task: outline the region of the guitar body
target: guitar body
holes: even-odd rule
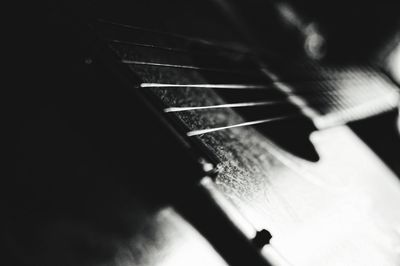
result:
[[[393,85],[379,73],[354,65],[333,70],[305,63],[299,72],[279,61],[261,59],[268,71],[276,74],[284,85],[296,87],[296,83],[285,83],[310,70],[310,76],[335,80],[331,83],[317,86],[310,92],[314,98],[300,97],[319,113],[318,121],[328,121],[321,129],[312,117],[307,117],[293,101],[288,105],[229,107],[241,99],[248,101],[293,98],[277,86],[272,90],[237,90],[201,84],[266,84],[274,80],[259,71],[260,66],[232,26],[220,17],[213,4],[189,4],[184,1],[161,5],[154,11],[151,1],[144,1],[129,9],[117,5],[109,9],[97,5],[82,24],[55,21],[56,27],[65,26],[71,30],[71,35],[61,36],[53,44],[72,49],[60,57],[73,67],[50,60],[48,70],[54,71],[53,79],[45,86],[50,92],[57,81],[67,79],[51,97],[55,103],[44,110],[60,116],[39,115],[39,124],[32,118],[25,119],[21,143],[32,143],[19,146],[25,155],[18,160],[20,169],[32,169],[33,176],[46,176],[30,186],[39,190],[33,209],[42,204],[48,197],[56,195],[54,203],[40,215],[28,216],[37,221],[22,233],[18,231],[19,225],[24,225],[25,214],[16,214],[17,224],[10,219],[8,235],[11,253],[26,264],[43,265],[210,265],[349,265],[398,265],[400,261],[400,182],[394,172],[345,124],[381,113],[394,112],[395,93],[386,93],[385,88]],[[385,99],[365,112],[365,108],[345,108],[347,103],[335,105],[326,99],[352,96],[343,91],[339,96],[330,96],[317,103],[312,100],[319,95],[317,89],[339,89],[353,86],[356,91],[370,82],[383,89],[372,96]],[[206,176],[207,184],[220,196],[212,197],[219,210],[207,212],[201,198],[196,199],[196,185]],[[258,247],[248,246],[252,240],[240,237],[267,230],[273,238]],[[73,37],[82,35],[83,45],[69,46],[62,41],[75,44]],[[233,224],[239,237],[230,239],[228,227]],[[183,5],[187,11],[177,20],[177,5]],[[56,143],[63,143],[87,143],[83,145],[60,145],[60,149],[50,148]],[[25,208],[25,200],[15,204],[15,214]],[[348,78],[355,76],[361,84],[345,83]],[[189,40],[181,35],[191,30],[194,36]],[[218,39],[218,45],[197,40]],[[36,132],[36,144],[29,138],[30,132]],[[252,252],[262,259],[247,260]],[[45,134],[51,127],[54,141]],[[270,120],[247,126],[245,122]],[[47,173],[47,160],[55,166]],[[179,28],[179,34],[165,34],[166,29],[173,32]],[[37,142],[44,151],[36,155]],[[21,181],[28,176],[22,172],[18,174]],[[75,200],[64,200],[70,195],[77,195]],[[32,248],[35,241],[40,242],[39,249]],[[207,18],[201,14],[206,10],[211,12]],[[19,243],[23,238],[32,238],[26,243]],[[227,106],[212,108],[197,108],[206,106]],[[49,190],[40,188],[49,183]],[[57,158],[53,154],[68,154]],[[70,169],[65,175],[60,169]],[[63,191],[58,196],[54,189]],[[60,177],[48,183],[53,176]]]

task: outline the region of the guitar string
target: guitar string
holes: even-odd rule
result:
[[[249,51],[244,51],[236,49],[232,47],[224,46],[219,43],[214,43],[203,39],[195,38],[179,34],[169,32],[154,30],[136,26],[130,25],[109,21],[102,19],[98,19],[98,22],[107,24],[139,31],[146,32],[168,36],[172,36],[173,37],[196,42],[203,44],[220,48],[233,52],[241,54],[245,54],[259,57],[261,55],[252,53]],[[140,44],[136,44],[139,45],[156,48],[160,48],[171,51],[176,49],[169,47],[164,47],[152,45]],[[317,72],[320,70],[314,69],[310,70]],[[368,68],[370,69],[373,67],[368,65]],[[377,75],[377,70],[373,72]],[[118,41],[117,39],[113,41]],[[181,52],[185,50],[180,50]]]
[[[123,44],[124,44],[138,47],[156,49],[161,50],[168,52],[180,53],[189,55],[193,55],[206,56],[215,58],[216,54],[215,52],[213,53],[200,51],[190,51],[186,49],[183,49],[171,47],[145,43],[140,43],[118,40],[113,39],[115,40],[107,40],[112,43]],[[222,68],[217,69],[218,71],[227,72],[232,72],[239,73],[243,75],[244,70],[246,74],[253,75],[262,76],[260,72],[255,72],[261,70],[256,67],[253,69],[248,68],[244,69],[242,68],[235,71],[231,69],[220,69]],[[199,66],[186,66],[184,67],[190,69],[194,69]],[[201,70],[210,70],[210,68],[203,67]],[[253,72],[248,72],[250,71],[255,71]],[[170,65],[172,64],[167,64]]]
[[[320,90],[304,89],[304,87],[301,91],[299,90],[292,92],[286,92],[284,96],[300,96],[304,98],[308,103],[313,104],[320,102],[326,104],[326,103],[333,104],[348,104],[344,102],[350,100],[343,97],[349,92],[342,90],[338,90],[334,88],[318,89]],[[251,84],[176,84],[154,83],[143,83],[139,86],[142,88],[205,88],[214,89],[243,90],[266,90],[270,91],[273,90],[277,90],[274,86],[274,84],[269,85]],[[360,101],[358,98],[351,98],[352,102]],[[312,93],[317,94],[313,96],[306,96]],[[284,83],[280,82],[275,82],[275,84],[280,83]],[[285,101],[289,101],[286,97]]]
[[[248,51],[239,50],[232,47],[221,45],[223,44],[208,41],[203,39],[196,38],[183,35],[170,32],[162,31],[135,26],[116,22],[110,21],[103,19],[97,19],[98,22],[124,28],[145,32],[178,38],[185,40],[197,42],[201,44],[205,44],[211,46],[224,49],[233,52],[241,54],[245,54],[259,57],[261,55],[252,53]],[[166,50],[174,50],[174,48],[168,47],[154,46],[153,44],[153,48],[162,48]],[[373,66],[367,65],[368,69],[373,69]],[[150,47],[151,45],[141,44],[144,46]],[[317,72],[320,70],[314,69],[310,70]],[[374,74],[379,74],[375,69]]]
[[[166,46],[162,46],[151,44],[130,42],[118,40],[109,40],[109,42],[113,42],[123,44],[127,44],[135,46],[148,48],[166,50],[164,51],[173,52],[191,54],[207,55],[212,56],[213,54],[204,53],[200,53],[195,51],[189,51],[184,49],[180,49]],[[284,82],[323,82],[334,81],[353,80],[357,80],[359,77],[353,77],[354,73],[350,74],[344,72],[340,73],[340,78],[335,77],[335,75],[329,75],[329,77],[325,77],[322,79],[302,80],[292,80],[288,79]],[[178,65],[168,64],[164,64],[165,66],[168,65],[169,67],[180,66],[180,68],[193,69],[199,68],[196,66]],[[260,68],[257,67],[253,69],[241,69],[237,71],[233,71],[236,73],[239,72],[242,74],[244,70],[247,71],[251,70],[256,71],[260,71]],[[373,75],[379,75],[379,72],[371,70],[368,71]],[[208,68],[204,67],[200,67],[202,68],[196,70],[207,70],[212,71],[213,69]],[[319,70],[313,69],[308,73],[313,72],[318,73]],[[232,72],[232,70],[226,71],[222,71],[223,69],[219,68],[218,71],[227,72]],[[134,61],[130,62],[127,59],[125,63],[130,63],[134,64]],[[152,63],[155,64],[162,64],[160,63]],[[335,71],[334,69],[330,71]],[[256,73],[259,75],[261,73]],[[249,74],[251,73],[245,72]],[[283,82],[283,80],[280,81]]]
[[[147,48],[162,50],[169,52],[180,53],[185,54],[209,56],[211,57],[215,56],[215,52],[205,51],[194,51],[186,49],[179,48],[160,45],[155,44],[141,43],[129,41],[114,39],[108,39],[107,41],[111,43],[126,45],[138,47],[142,47]],[[238,53],[235,51],[228,51],[231,53]]]
[[[143,61],[129,60],[124,59],[120,61],[125,64],[142,65],[159,67],[174,68],[178,69],[195,70],[201,71],[226,73],[244,76],[251,76],[255,77],[257,76],[261,77],[261,75],[260,74],[255,72],[253,73],[237,70],[237,71],[229,69],[217,68],[213,68],[197,66],[189,65],[181,65],[164,63],[160,63]]]
[[[260,55],[259,53],[255,54],[248,50],[240,50],[231,46],[227,46],[220,43],[207,40],[170,32],[151,29],[146,28],[127,24],[111,21],[104,19],[97,19],[97,22],[114,26],[138,31],[145,32],[178,38],[184,40],[198,43],[204,45],[206,45],[232,52],[239,54],[248,55],[254,56],[258,58],[262,55],[267,55],[271,57],[278,58],[275,54],[265,51]],[[147,44],[142,44],[117,40],[108,40],[112,42],[117,42],[140,46],[144,47],[162,49],[170,51],[193,53],[193,51],[189,51],[182,49],[178,49],[170,47],[162,46]],[[320,71],[317,69],[309,69],[312,71],[317,73]],[[315,62],[310,61],[310,66],[315,66]],[[373,69],[373,65],[366,65],[369,69]],[[376,73],[376,71],[373,72]]]
[[[164,113],[172,113],[190,111],[204,110],[213,109],[236,108],[249,108],[262,107],[280,105],[287,105],[285,104],[294,105],[289,99],[285,98],[284,100],[268,101],[241,102],[212,105],[194,106],[171,106],[164,109]],[[322,105],[326,105],[325,99],[319,98],[313,97],[315,98],[308,98],[306,103],[300,103],[295,106],[300,107],[298,108],[309,106],[307,105],[312,105],[313,107],[317,107]],[[336,101],[330,98],[329,103],[344,104],[344,102],[340,101]]]
[[[284,118],[282,117],[278,117],[280,118],[272,119],[260,120],[247,122],[237,125],[227,126],[218,128],[201,130],[200,131],[188,132],[188,136],[192,136],[206,133],[211,132],[227,129],[237,127],[253,125],[262,123],[266,123],[270,121],[282,120]],[[128,61],[130,64],[131,63],[143,64],[147,65],[160,66],[171,67],[184,68],[188,68],[198,70],[202,68],[198,67],[191,67],[179,65],[165,64],[151,63],[147,62],[133,61]],[[143,88],[144,87],[151,85],[152,84],[142,84]],[[289,96],[286,101],[289,105],[290,101]],[[306,107],[297,106],[302,110],[306,108]],[[253,85],[253,89],[257,87]],[[126,63],[126,61],[122,61]],[[209,70],[211,69],[206,69]]]
[[[321,92],[325,91],[327,92],[331,91],[344,92],[346,91],[336,88],[332,87],[322,88],[320,87],[317,89],[313,87],[308,87],[307,84],[328,85],[336,85],[337,80],[310,80],[308,81],[289,82],[281,81],[269,81],[268,84],[212,84],[208,83],[204,84],[182,84],[160,83],[149,83],[145,82],[140,84],[140,88],[161,88],[165,89],[186,88],[202,88],[234,90],[276,90],[275,86],[280,85],[286,85],[295,86],[298,88],[302,88],[302,91],[314,92]],[[352,80],[354,85],[360,85],[368,81],[362,80]],[[297,92],[301,93],[301,91]]]
[[[298,88],[302,85],[313,84],[321,85],[318,89],[311,87],[309,89],[305,89],[305,87],[301,87],[303,91],[296,91],[296,94],[300,95],[304,92],[313,92],[323,93],[336,92],[339,94],[346,92],[335,85],[339,82],[347,80],[347,86],[354,85],[361,89],[361,85],[367,82],[366,80],[355,78],[350,78],[348,79],[334,79],[314,80],[292,81],[282,81],[284,80],[270,81],[268,85],[254,84],[180,84],[158,83],[142,83],[140,87],[147,88],[181,88],[185,87],[190,88],[203,88],[226,89],[257,89],[261,90],[270,89],[276,89],[273,85],[290,85]],[[126,64],[143,65],[148,66],[172,68],[192,70],[205,71],[218,72],[241,75],[247,76],[250,73],[217,68],[209,68],[194,66],[157,63],[143,61],[127,60],[121,60],[122,63]],[[323,85],[333,85],[327,87]]]
[[[222,49],[239,54],[249,55],[257,57],[260,57],[260,54],[255,54],[248,50],[240,50],[236,48],[229,46],[223,45],[222,43],[212,42],[204,39],[187,36],[180,34],[170,32],[162,31],[135,26],[116,22],[110,21],[103,19],[97,19],[98,22],[124,28],[145,32],[167,36],[171,36],[172,37],[194,42],[198,42],[200,44],[211,46]],[[170,51],[176,51],[189,53],[193,53],[193,51],[189,51],[182,49],[178,49],[170,47],[147,44],[129,43],[135,45],[152,48],[162,49]],[[319,74],[320,69],[315,69],[315,62],[308,62],[311,64],[308,66],[314,66],[308,70]],[[375,74],[379,74],[379,71],[375,70],[373,66],[368,64],[364,66]],[[277,57],[275,54],[268,53],[269,56]],[[124,41],[116,40],[112,40],[110,41],[121,42],[121,43]],[[303,68],[303,65],[300,65],[299,68]]]
[[[279,116],[265,119],[248,121],[241,123],[225,126],[201,129],[191,130],[186,133],[187,136],[190,137],[196,136],[223,130],[241,127],[257,125],[261,124],[265,124],[292,118],[300,117],[304,117],[304,114],[301,112],[294,112],[290,114],[283,116]],[[341,123],[346,123],[344,119]]]
[[[235,128],[255,125],[268,123],[285,119],[288,119],[299,115],[299,113],[296,113],[296,115],[292,115],[282,116],[271,118],[259,120],[248,121],[246,122],[233,125],[226,126],[206,129],[197,130],[193,130],[186,133],[187,136],[190,137],[209,133],[223,130]],[[192,66],[177,65],[169,64],[161,64],[148,62],[134,61],[126,61],[122,60],[123,63],[133,63],[147,65],[159,66],[170,67],[183,68],[197,70],[209,70],[211,69],[209,68],[204,68]],[[221,71],[221,69],[217,69],[217,71]],[[141,84],[145,86],[147,85],[143,84]],[[212,69],[210,70],[215,70],[216,69]],[[238,51],[233,50],[236,52]],[[123,25],[126,26],[128,25]],[[159,33],[161,32],[156,32]]]
[[[290,102],[287,101],[261,101],[257,102],[249,102],[233,103],[214,105],[199,106],[189,107],[169,107],[164,109],[164,112],[168,113],[177,112],[189,111],[198,110],[214,109],[227,108],[236,108],[247,107],[264,106],[280,104],[285,104]]]
[[[210,128],[193,130],[187,132],[187,136],[191,137],[194,136],[201,135],[213,132],[234,128],[240,127],[249,126],[260,124],[264,124],[276,121],[292,118],[303,116],[305,115],[301,111],[303,110],[301,106],[297,105],[300,111],[301,112],[294,112],[290,114],[283,116],[274,117],[265,119],[248,121],[241,123],[226,126]],[[263,104],[262,102],[251,102],[249,103],[237,103],[237,106],[228,106],[228,104],[221,105],[220,104],[221,108],[236,107],[254,107]],[[219,108],[219,104],[214,106],[206,106],[200,107],[201,109],[212,108]],[[176,111],[180,111],[197,110],[197,109],[188,106],[187,110],[181,109],[175,110]],[[290,103],[289,101],[285,102],[272,102],[272,104],[283,103]],[[309,102],[304,105],[308,107]],[[343,124],[347,122],[342,121]],[[175,111],[172,109],[171,111]],[[342,104],[344,103],[339,103]],[[234,105],[236,104],[231,104]]]
[[[320,110],[318,112],[314,112],[315,108],[326,106],[335,106],[335,109],[340,108],[347,108],[352,105],[356,105],[360,103],[360,101],[350,100],[343,96],[345,95],[346,91],[340,90],[336,88],[329,87],[323,86],[322,89],[320,87],[318,91],[314,91],[314,93],[318,93],[318,96],[308,97],[305,96],[309,93],[313,91],[309,90],[295,91],[285,92],[287,98],[284,100],[298,107],[302,112],[308,116],[312,117],[316,117],[322,115],[326,111]],[[249,88],[258,89],[262,89],[261,85],[247,84],[191,84],[192,87],[197,87],[206,85],[206,87],[215,86],[213,87],[219,88],[244,89]],[[150,86],[156,87],[155,84],[149,83],[144,83],[140,86],[149,88]],[[163,84],[167,87],[171,87],[182,86],[182,84]],[[285,85],[285,82],[278,81],[274,83],[276,85],[280,84]],[[316,81],[319,85],[323,82]],[[268,86],[269,89],[273,89],[274,87]],[[169,67],[169,64],[165,65]],[[359,82],[357,79],[355,82]],[[298,88],[299,84],[296,84]],[[258,105],[252,106],[254,107]],[[265,84],[264,87],[265,90]]]
[[[291,118],[292,118],[299,115],[298,114],[294,114],[292,115],[280,116],[266,119],[249,121],[241,123],[231,125],[227,126],[217,127],[204,129],[194,130],[189,131],[185,134],[189,137],[191,137],[205,134],[218,131],[235,128],[249,126],[264,124]]]
[[[102,19],[97,19],[97,21],[101,23],[133,30],[138,31],[151,33],[161,35],[177,38],[191,42],[195,42],[204,45],[217,48],[222,49],[240,54],[257,56],[259,56],[247,50],[240,50],[236,48],[236,49],[232,47],[226,46],[221,43],[209,41],[204,39],[187,36],[180,34],[170,32],[162,31],[135,26],[106,20]]]
[[[246,90],[251,89],[260,90],[271,89],[274,87],[260,84],[180,84],[158,83],[141,83],[140,86],[142,88],[201,88],[220,89],[241,90]]]

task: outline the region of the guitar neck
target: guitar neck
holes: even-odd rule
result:
[[[228,48],[222,44],[215,41],[205,41],[200,39],[113,22],[102,20],[98,20],[97,29],[122,62],[128,65],[141,76],[142,82],[153,85],[148,87],[158,87],[207,88],[214,89],[232,104],[253,105],[262,102],[279,102],[286,103],[296,106],[301,113],[314,121],[317,128],[324,128],[347,123],[373,116],[392,110],[397,106],[399,95],[396,86],[377,68],[367,64],[349,65],[329,65],[319,64],[311,60],[301,62],[288,60],[287,58],[267,57],[260,60],[242,45],[237,48]],[[277,115],[286,115],[286,108],[275,110],[265,110]],[[159,75],[159,73],[168,73],[169,78],[177,74],[180,78],[175,81]],[[179,103],[169,103],[167,107],[179,107]],[[158,78],[150,73],[157,72]],[[240,90],[228,90],[233,87]],[[293,113],[297,110],[288,110]],[[182,80],[182,75],[187,78]]]

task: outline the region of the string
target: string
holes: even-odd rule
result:
[[[308,81],[289,82],[283,81],[271,81],[267,84],[181,84],[159,83],[141,83],[140,86],[142,88],[161,88],[165,89],[186,88],[214,89],[235,90],[279,90],[275,87],[278,85],[288,85],[293,86],[293,94],[297,95],[301,95],[307,93],[312,93],[343,94],[347,92],[347,90],[341,89],[335,86],[337,81],[333,80],[312,80]],[[347,84],[346,86],[353,85],[357,86],[367,82],[363,80],[353,79],[351,84]],[[309,87],[304,87],[308,84],[312,85]],[[323,85],[331,85],[333,86],[326,87]],[[321,86],[315,86],[314,84],[319,85]]]
[[[295,105],[286,98],[284,100],[268,101],[243,102],[229,103],[214,105],[192,106],[182,106],[178,107],[174,106],[168,107],[164,109],[164,112],[169,113],[181,112],[190,111],[204,110],[213,109],[236,108],[251,108],[277,105],[288,104]],[[306,100],[306,104],[297,104],[294,106],[300,107],[305,106],[308,104],[312,104],[315,108],[321,104],[326,104],[325,99],[316,97],[312,97],[307,99]],[[329,99],[330,103],[342,104],[344,103],[340,101],[336,101],[336,99]]]
[[[283,100],[273,101],[248,102],[226,103],[228,104],[212,105],[198,106],[168,107],[163,110],[166,113],[172,113],[193,111],[197,111],[214,109],[237,108],[249,108],[254,109],[254,108],[271,106],[282,105],[288,105],[299,108],[300,111],[306,111],[306,109],[310,107],[317,108],[321,106],[326,106],[327,103],[326,100],[321,98],[307,99],[307,101],[294,104],[294,103],[290,101],[287,98]],[[340,104],[341,105],[350,105],[341,101],[333,100],[329,100],[330,104],[336,107]],[[356,107],[353,103],[352,105],[347,107]],[[366,102],[360,102],[360,105]]]
[[[211,42],[203,39],[191,37],[183,35],[170,32],[162,31],[151,29],[144,28],[142,27],[124,24],[106,20],[102,19],[98,19],[97,22],[112,25],[117,27],[121,27],[133,30],[152,33],[177,38],[188,41],[201,43],[206,45],[224,49],[230,51],[241,54],[244,54],[259,57],[259,54],[254,54],[247,50],[245,51],[236,49],[232,47],[225,46],[220,43]],[[169,47],[165,47],[153,45],[145,44],[131,43],[129,44],[145,47],[149,47],[167,50],[170,51],[189,52],[182,49],[178,49]],[[124,41],[113,40],[114,42],[118,42],[122,43]],[[315,67],[315,63],[311,62],[311,66]],[[316,69],[312,69],[312,71],[318,72],[320,71]],[[368,65],[368,69],[371,69],[371,66]],[[378,72],[374,71],[375,75]],[[128,44],[130,42],[125,42]]]
[[[180,112],[187,111],[200,110],[211,109],[230,108],[251,107],[261,106],[276,105],[276,104],[289,103],[288,101],[262,101],[258,102],[252,102],[232,103],[216,105],[201,106],[193,107],[169,107],[164,109],[164,112],[168,113],[173,112]]]
[[[280,116],[266,119],[249,121],[232,125],[205,129],[193,130],[186,133],[187,136],[190,137],[201,135],[213,132],[229,129],[241,127],[256,125],[268,123],[285,119],[291,118],[298,115],[288,115],[286,116]]]
[[[156,49],[164,50],[170,52],[182,53],[191,54],[202,55],[215,56],[215,53],[210,52],[198,51],[194,51],[166,46],[156,45],[155,44],[139,43],[127,41],[112,39],[114,40],[107,40],[110,42],[121,44]],[[328,68],[322,68],[314,63],[312,64],[310,63],[312,67],[311,69],[308,69],[308,73],[313,72],[319,73],[321,72],[337,72],[341,76],[345,75],[346,76],[350,76],[355,74],[353,73],[347,73],[341,68],[342,72],[334,67]],[[377,69],[370,65],[363,65],[362,74],[377,75],[381,75]],[[300,65],[292,64],[291,67],[301,69],[305,68],[304,64]],[[333,75],[329,73],[324,74],[329,74],[330,78]],[[236,52],[235,50],[231,52]],[[252,53],[248,55],[253,55]],[[357,67],[360,68],[360,66]]]
[[[220,43],[210,41],[199,38],[192,37],[179,34],[165,31],[162,31],[135,26],[116,22],[106,20],[102,19],[97,19],[97,21],[104,24],[108,24],[113,26],[120,27],[132,30],[151,33],[161,35],[172,37],[191,42],[195,42],[200,44],[222,49],[240,54],[255,55],[249,51],[245,50],[241,50],[226,46]]]
[[[140,86],[142,88],[199,88],[220,89],[245,90],[250,89],[263,90],[267,89],[271,89],[274,87],[260,84],[179,84],[157,83],[141,83]]]
[[[194,51],[186,49],[172,47],[153,44],[143,43],[134,42],[121,40],[113,39],[112,39],[107,40],[111,43],[113,43],[132,46],[139,47],[149,48],[154,49],[163,50],[169,52],[179,53],[193,55],[199,55],[214,56],[215,58],[216,52],[206,51]],[[234,51],[230,51],[228,52],[236,53],[238,53]]]
[[[186,53],[190,54],[195,53],[193,54],[198,54],[198,52],[195,52],[189,51],[185,49],[173,48],[174,47],[163,46],[151,44],[141,43],[126,41],[117,40],[113,39],[115,40],[109,40],[109,42],[120,44],[130,45],[133,46],[149,48],[163,50],[180,53]],[[200,53],[203,54],[209,54],[207,53]]]
[[[144,61],[128,60],[121,60],[122,63],[127,64],[142,65],[160,67],[175,68],[180,69],[197,70],[202,71],[217,72],[221,72],[242,75],[247,75],[254,74],[255,77],[257,73],[250,73],[243,71],[236,71],[228,69],[216,68],[203,67],[190,65],[184,65],[170,64],[164,63],[148,62]]]
[[[300,110],[305,111],[311,106],[314,108],[330,105],[330,109],[333,105],[336,107],[341,106],[343,107],[362,103],[358,98],[345,99],[346,91],[338,90],[325,90],[317,90],[313,91],[309,90],[285,92],[284,96],[287,97],[283,100],[272,101],[250,102],[230,103],[218,105],[186,107],[169,107],[164,110],[166,112],[178,112],[209,109],[220,108],[232,108],[255,107],[282,104],[291,104],[297,106]],[[186,87],[193,88],[227,89],[237,90],[256,89],[276,89],[272,86],[270,86],[251,84],[168,84],[146,83],[141,83],[141,88],[182,88]],[[297,99],[295,104],[290,97],[301,97],[301,102]],[[310,92],[315,94],[310,96],[309,97]]]
[[[212,53],[207,53],[203,52],[193,51],[165,46],[156,45],[152,44],[140,43],[131,42],[118,40],[108,40],[111,42],[136,46],[141,47],[156,49],[164,50],[170,52],[174,52],[179,53],[203,55],[212,56]],[[336,78],[334,74],[329,74],[329,78],[309,80],[303,80],[299,81],[293,80],[287,80],[284,82],[322,82],[330,80],[331,81],[354,80],[355,80],[359,77],[353,77],[354,73],[350,73],[340,72],[334,69],[322,69],[323,71],[334,72],[339,72],[340,77],[341,78]],[[369,72],[377,76],[380,74],[375,70],[370,69],[372,68],[367,68]],[[309,72],[313,72],[320,73],[321,69],[317,70],[312,68]],[[261,68],[255,68],[254,70],[261,71]],[[194,69],[195,66],[191,66],[190,69]],[[296,67],[301,68],[300,65]],[[362,72],[365,74],[365,71]],[[172,64],[167,64],[170,65]]]

